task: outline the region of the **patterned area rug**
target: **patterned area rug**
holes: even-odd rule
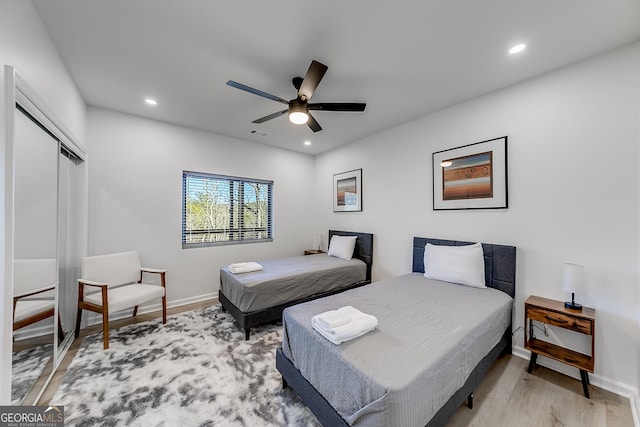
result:
[[[53,344],[49,344],[39,346],[13,353],[12,358],[12,378],[11,397],[12,405],[20,405],[33,386],[39,378],[52,357],[53,348]]]
[[[221,312],[219,305],[170,316],[165,325],[157,320],[131,325],[110,333],[110,349],[102,350],[102,333],[86,337],[64,376],[61,385],[50,403],[54,405],[64,405],[66,426],[235,426],[320,426],[318,422],[308,409],[287,390],[282,390],[280,373],[275,369],[275,351],[281,340],[281,325],[253,329],[250,341],[244,341],[244,333],[234,324],[231,314]]]

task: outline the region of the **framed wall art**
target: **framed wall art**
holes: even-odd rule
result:
[[[357,169],[355,170],[341,173],[333,175],[333,212],[362,211],[362,169]]]
[[[474,209],[499,209],[508,207],[507,174],[507,136],[502,137],[433,153],[433,210]]]

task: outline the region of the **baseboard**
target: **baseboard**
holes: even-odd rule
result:
[[[167,303],[167,308],[171,308],[183,306],[188,304],[197,303],[209,300],[213,300],[218,301],[218,292],[213,292],[215,293],[210,293],[198,296],[180,299],[180,300],[171,301]],[[147,311],[161,310],[161,304],[159,303],[148,307],[155,307]]]
[[[213,300],[218,301],[218,293],[216,292],[167,302],[167,307],[168,309],[209,300]],[[83,315],[84,320],[81,328],[102,323],[102,316],[98,314],[84,310]],[[138,307],[138,315],[158,311],[162,309],[161,303],[156,303]],[[127,309],[120,312],[114,313],[109,316],[110,321],[118,320],[131,317],[132,313],[132,309]]]
[[[31,325],[15,332],[13,336],[15,341],[17,342],[46,335],[54,334],[54,328],[53,324],[49,324],[45,326],[35,326]]]
[[[637,389],[626,384],[618,382],[594,373],[589,375],[590,383],[595,386],[629,399],[635,427],[640,427],[640,397]],[[539,355],[537,360],[537,364],[561,373],[576,379],[580,381],[579,371],[577,369],[565,364]],[[514,346],[511,353],[526,360],[530,359],[531,352],[520,346]]]

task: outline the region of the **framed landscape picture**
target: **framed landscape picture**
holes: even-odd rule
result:
[[[474,209],[496,209],[508,207],[507,178],[507,136],[433,153],[433,210]]]
[[[341,173],[333,175],[333,212],[362,211],[362,169],[357,169],[355,170]]]

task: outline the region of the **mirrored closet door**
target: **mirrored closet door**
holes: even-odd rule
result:
[[[53,361],[55,341],[57,279],[58,179],[58,141],[29,116],[23,109],[17,108],[14,125],[14,265],[13,295],[14,299],[12,380],[12,404],[21,405],[48,365],[50,371]]]
[[[13,125],[7,152],[12,154],[8,164],[13,176],[6,188],[13,215],[8,235],[13,235],[12,252],[8,254],[5,266],[12,268],[13,311],[12,338],[11,377],[11,405],[37,405],[39,397],[51,378],[62,356],[73,340],[75,321],[79,268],[80,240],[85,234],[80,231],[80,197],[84,176],[84,154],[72,140],[24,81],[14,74],[15,99],[6,106],[14,113],[8,115]]]

